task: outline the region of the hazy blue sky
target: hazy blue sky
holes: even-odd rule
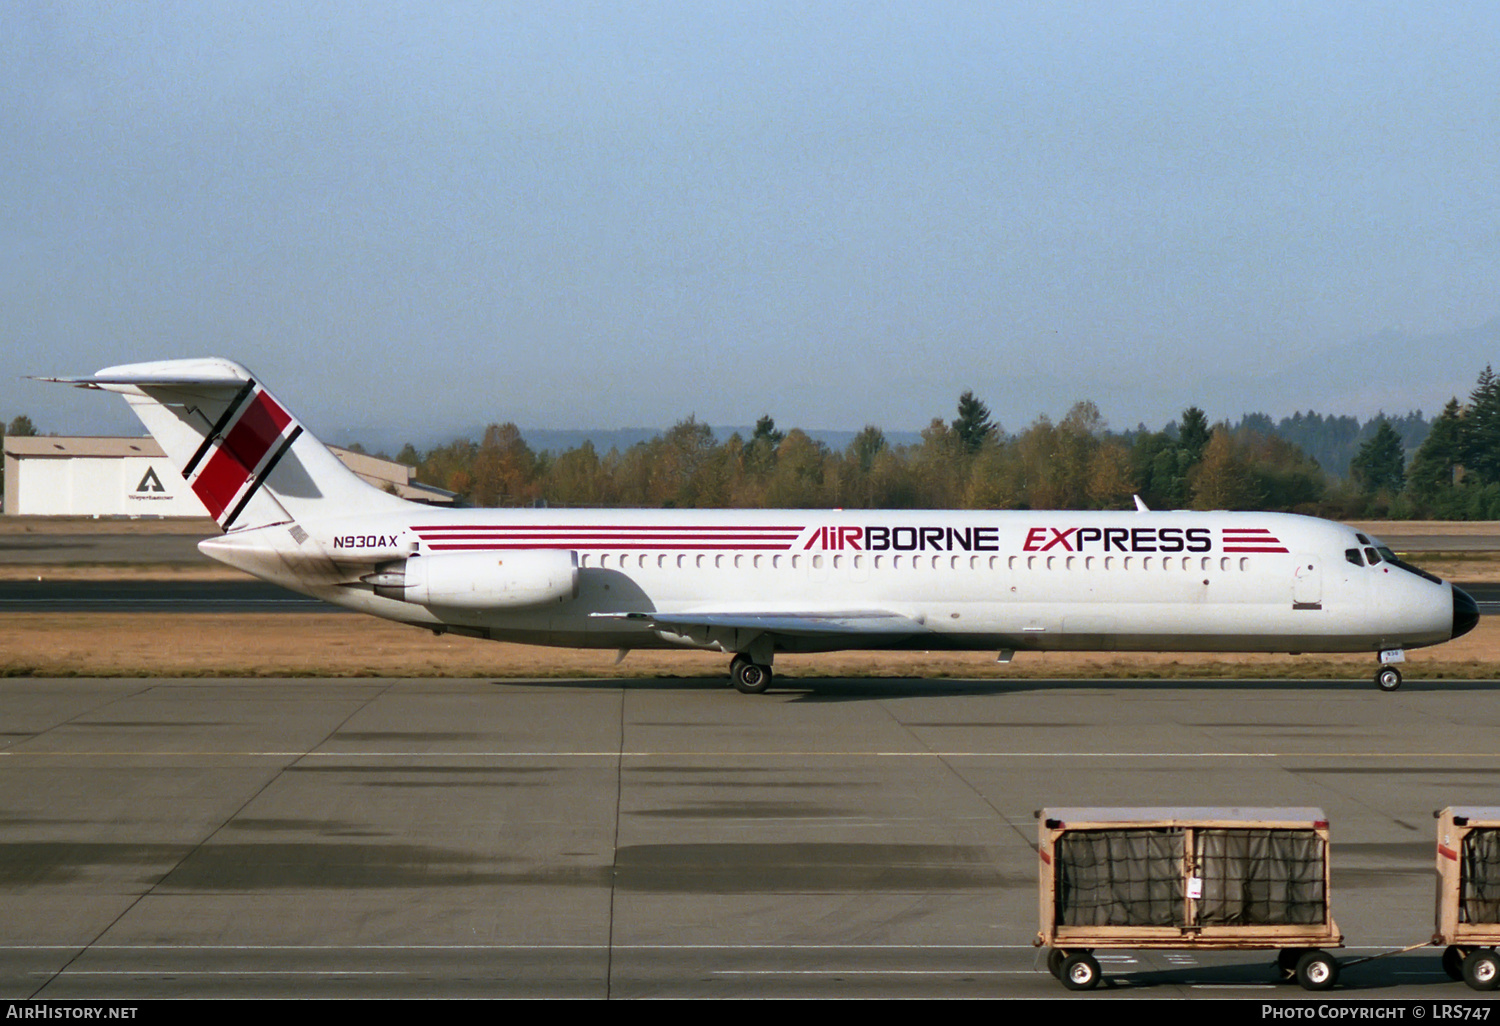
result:
[[[209,354],[238,357],[322,434],[379,423],[399,438],[505,419],[541,427],[666,425],[691,413],[713,423],[748,423],[768,411],[784,426],[919,428],[972,387],[1011,430],[1092,397],[1114,427],[1161,424],[1195,401],[1217,419],[1247,411],[1428,409],[1469,388],[1482,363],[1453,339],[1483,324],[1500,345],[1500,4],[1334,3],[820,3],[140,4],[13,1],[0,10],[0,417],[27,411],[46,430],[135,430],[119,401],[19,380],[19,374],[77,373],[136,359]],[[1412,363],[1354,357],[1377,333]]]

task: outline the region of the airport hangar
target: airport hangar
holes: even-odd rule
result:
[[[17,515],[64,516],[132,516],[200,518],[209,514],[155,441],[149,437],[7,436],[4,440],[4,514]],[[456,498],[452,493],[414,481],[414,469],[398,462],[338,447],[329,447],[342,462],[364,480],[399,497],[436,505],[451,505]]]

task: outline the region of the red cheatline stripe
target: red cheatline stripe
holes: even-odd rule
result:
[[[646,526],[598,524],[552,525],[465,525],[444,524],[411,527],[415,533],[428,533],[457,531],[503,533],[573,533],[598,531],[623,532],[643,534],[668,533],[675,534],[688,532],[708,534],[741,533],[786,534],[796,535],[802,531],[802,527],[774,527],[743,525],[735,526],[668,525],[660,526]]]
[[[641,541],[682,542],[686,541],[727,542],[731,541],[788,542],[795,540],[795,536],[784,536],[749,533],[730,535],[703,535],[691,533],[668,535],[644,535],[622,532],[558,532],[543,534],[480,534],[465,532],[442,532],[421,535],[427,541],[563,541],[576,540],[599,541]]]
[[[609,543],[605,544],[561,542],[518,542],[510,543],[497,541],[490,543],[428,543],[428,547],[434,551],[462,550],[467,551],[594,548],[625,549],[632,550],[655,550],[665,548],[675,548],[701,550],[765,551],[787,551],[791,546],[783,544],[725,544],[709,542],[666,545],[660,542],[638,543]]]
[[[1223,551],[1226,553],[1287,553],[1289,549],[1279,546],[1234,546],[1226,543]]]

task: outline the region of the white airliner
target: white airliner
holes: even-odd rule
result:
[[[1474,628],[1479,610],[1470,595],[1400,560],[1383,544],[1345,525],[1302,516],[1235,512],[1162,512],[441,509],[404,501],[363,482],[341,464],[240,364],[212,357],[122,365],[85,377],[48,379],[122,394],[226,533],[199,543],[204,554],[263,579],[345,607],[439,632],[551,646],[619,649],[689,647],[731,654],[731,683],[747,694],[768,689],[774,653],[854,649],[997,650],[1002,661],[1023,650],[1111,650],[1209,652],[1378,653],[1377,685],[1399,688],[1405,649],[1447,642]]]

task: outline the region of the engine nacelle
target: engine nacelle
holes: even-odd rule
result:
[[[578,594],[578,562],[575,550],[507,550],[487,553],[446,553],[412,556],[403,563],[363,578],[381,595],[422,605],[466,609],[517,609],[567,601]]]

